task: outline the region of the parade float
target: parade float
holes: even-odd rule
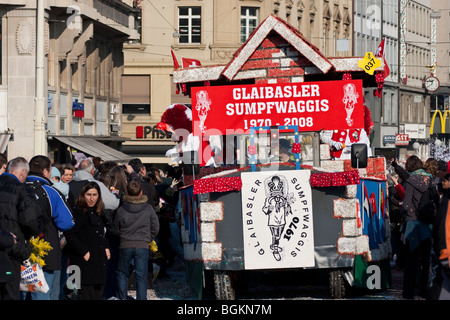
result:
[[[363,87],[377,87],[375,94],[381,95],[383,62],[369,53],[364,57],[327,58],[298,31],[272,14],[260,24],[227,64],[173,70],[173,79],[182,92],[191,97],[191,105],[170,105],[157,127],[168,132],[178,144],[168,155],[177,156],[184,169],[184,187],[180,190],[181,212],[181,230],[188,281],[200,299],[209,275],[213,278],[216,299],[235,299],[236,283],[252,271],[276,272],[288,270],[303,272],[320,269],[329,273],[330,294],[334,298],[343,298],[347,287],[375,288],[382,289],[390,286],[390,231],[384,158],[369,157],[366,138],[371,127],[370,114],[363,100]]]

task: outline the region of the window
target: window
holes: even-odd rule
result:
[[[179,39],[179,43],[201,43],[201,7],[178,7],[178,19],[180,37]]]
[[[241,39],[241,43],[243,43],[247,40],[249,36],[257,26],[258,24],[258,8],[246,7],[242,7],[241,10],[241,30],[240,35]]]
[[[293,142],[294,144],[296,135],[292,132],[280,132],[279,137],[280,138],[278,147],[271,147],[271,141],[270,132],[256,132],[254,139],[254,144],[257,148],[257,152],[255,155],[256,164],[267,164],[280,162],[288,162],[295,163],[295,156],[292,150]],[[300,158],[302,162],[307,161],[313,161],[314,157],[313,142],[314,139],[311,133],[307,132],[299,132],[298,138],[301,145],[301,149]],[[247,135],[245,138],[243,151],[245,156],[242,162],[245,161],[245,165],[250,165],[251,156],[248,151],[248,147],[250,144],[250,139]],[[280,154],[284,151],[280,149],[284,146],[287,148],[287,155],[289,156],[289,160],[280,158]]]
[[[150,105],[148,104],[122,104],[122,113],[125,114],[142,114],[149,115],[150,113]]]
[[[122,75],[122,114],[141,114],[150,115],[151,112],[150,107],[150,76],[146,75]]]

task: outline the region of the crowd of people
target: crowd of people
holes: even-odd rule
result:
[[[76,163],[56,164],[46,156],[38,155],[28,161],[21,156],[7,161],[5,154],[0,154],[0,300],[59,300],[70,299],[91,300],[114,299],[130,299],[128,293],[130,276],[134,274],[137,300],[147,300],[147,287],[153,280],[153,262],[159,266],[158,277],[165,277],[167,269],[177,256],[183,262],[183,253],[180,240],[178,191],[181,181],[181,168],[168,166],[165,172],[157,168],[146,168],[138,157],[125,164],[107,161],[103,162],[97,158],[86,158]],[[32,247],[29,241],[38,238],[45,240],[52,247],[44,256],[43,274],[49,288],[48,292],[20,291],[21,267],[24,261],[30,258]],[[79,267],[80,283],[68,285],[68,269],[71,265]]]
[[[395,267],[404,271],[402,295],[404,299],[415,299],[446,300],[450,299],[450,270],[449,266],[450,252],[446,249],[450,242],[450,214],[448,214],[450,197],[450,169],[445,161],[429,158],[424,162],[414,155],[407,158],[404,166],[399,165],[393,158],[391,163],[394,172],[388,175],[391,233],[392,255],[395,259]]]
[[[51,300],[78,299],[82,300],[127,299],[130,275],[134,273],[136,284],[136,300],[146,300],[148,284],[153,280],[153,261],[160,267],[158,277],[163,277],[169,265],[177,258],[183,261],[183,252],[180,239],[180,207],[178,196],[182,172],[180,168],[168,166],[165,172],[156,168],[147,169],[137,157],[125,165],[114,162],[103,162],[98,159],[86,158],[75,164],[55,164],[47,156],[37,155],[28,161],[21,156],[7,161],[5,154],[0,154],[0,300]],[[450,299],[450,213],[450,170],[446,162],[430,158],[425,163],[416,156],[409,156],[404,166],[400,165],[393,158],[391,164],[394,171],[388,174],[392,253],[396,260],[396,267],[404,271],[403,284],[403,299]],[[31,254],[30,241],[32,237],[45,239],[52,248],[45,257],[44,275],[49,288],[48,292],[28,292],[20,290],[21,265]],[[68,275],[67,269],[71,264],[80,268],[80,288],[67,286]],[[432,205],[434,214],[431,218],[423,218],[422,207],[425,194]]]

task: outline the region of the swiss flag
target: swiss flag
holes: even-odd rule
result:
[[[381,42],[376,51],[375,54],[376,57],[383,57],[384,65],[384,70],[383,74],[384,78],[387,78],[389,76],[390,72],[390,70],[385,58],[385,39],[383,38],[382,42]]]
[[[201,66],[201,64],[199,60],[186,58],[182,58],[182,68],[186,68],[195,67]]]

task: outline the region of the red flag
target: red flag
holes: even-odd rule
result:
[[[385,39],[383,38],[382,42],[381,42],[376,51],[375,54],[376,57],[382,57],[384,56],[385,44]]]
[[[405,85],[407,84],[407,75],[405,75],[405,78],[402,78],[401,81],[402,84]]]
[[[182,58],[182,66],[183,68],[196,67],[201,66],[201,64],[199,60],[186,58]]]
[[[172,49],[171,52],[173,60],[174,66],[174,70],[178,69],[179,68],[179,64],[173,51]],[[180,84],[176,84],[176,89],[177,87],[176,94],[179,94],[180,90]]]
[[[179,64],[173,51],[172,49],[171,52],[173,60],[174,65],[174,69],[178,69],[179,68]]]
[[[384,69],[383,74],[384,78],[386,78],[388,77],[390,73],[390,69],[386,61],[385,56],[385,40],[384,37],[382,41],[379,45],[375,54],[376,57],[383,57],[384,65]]]

